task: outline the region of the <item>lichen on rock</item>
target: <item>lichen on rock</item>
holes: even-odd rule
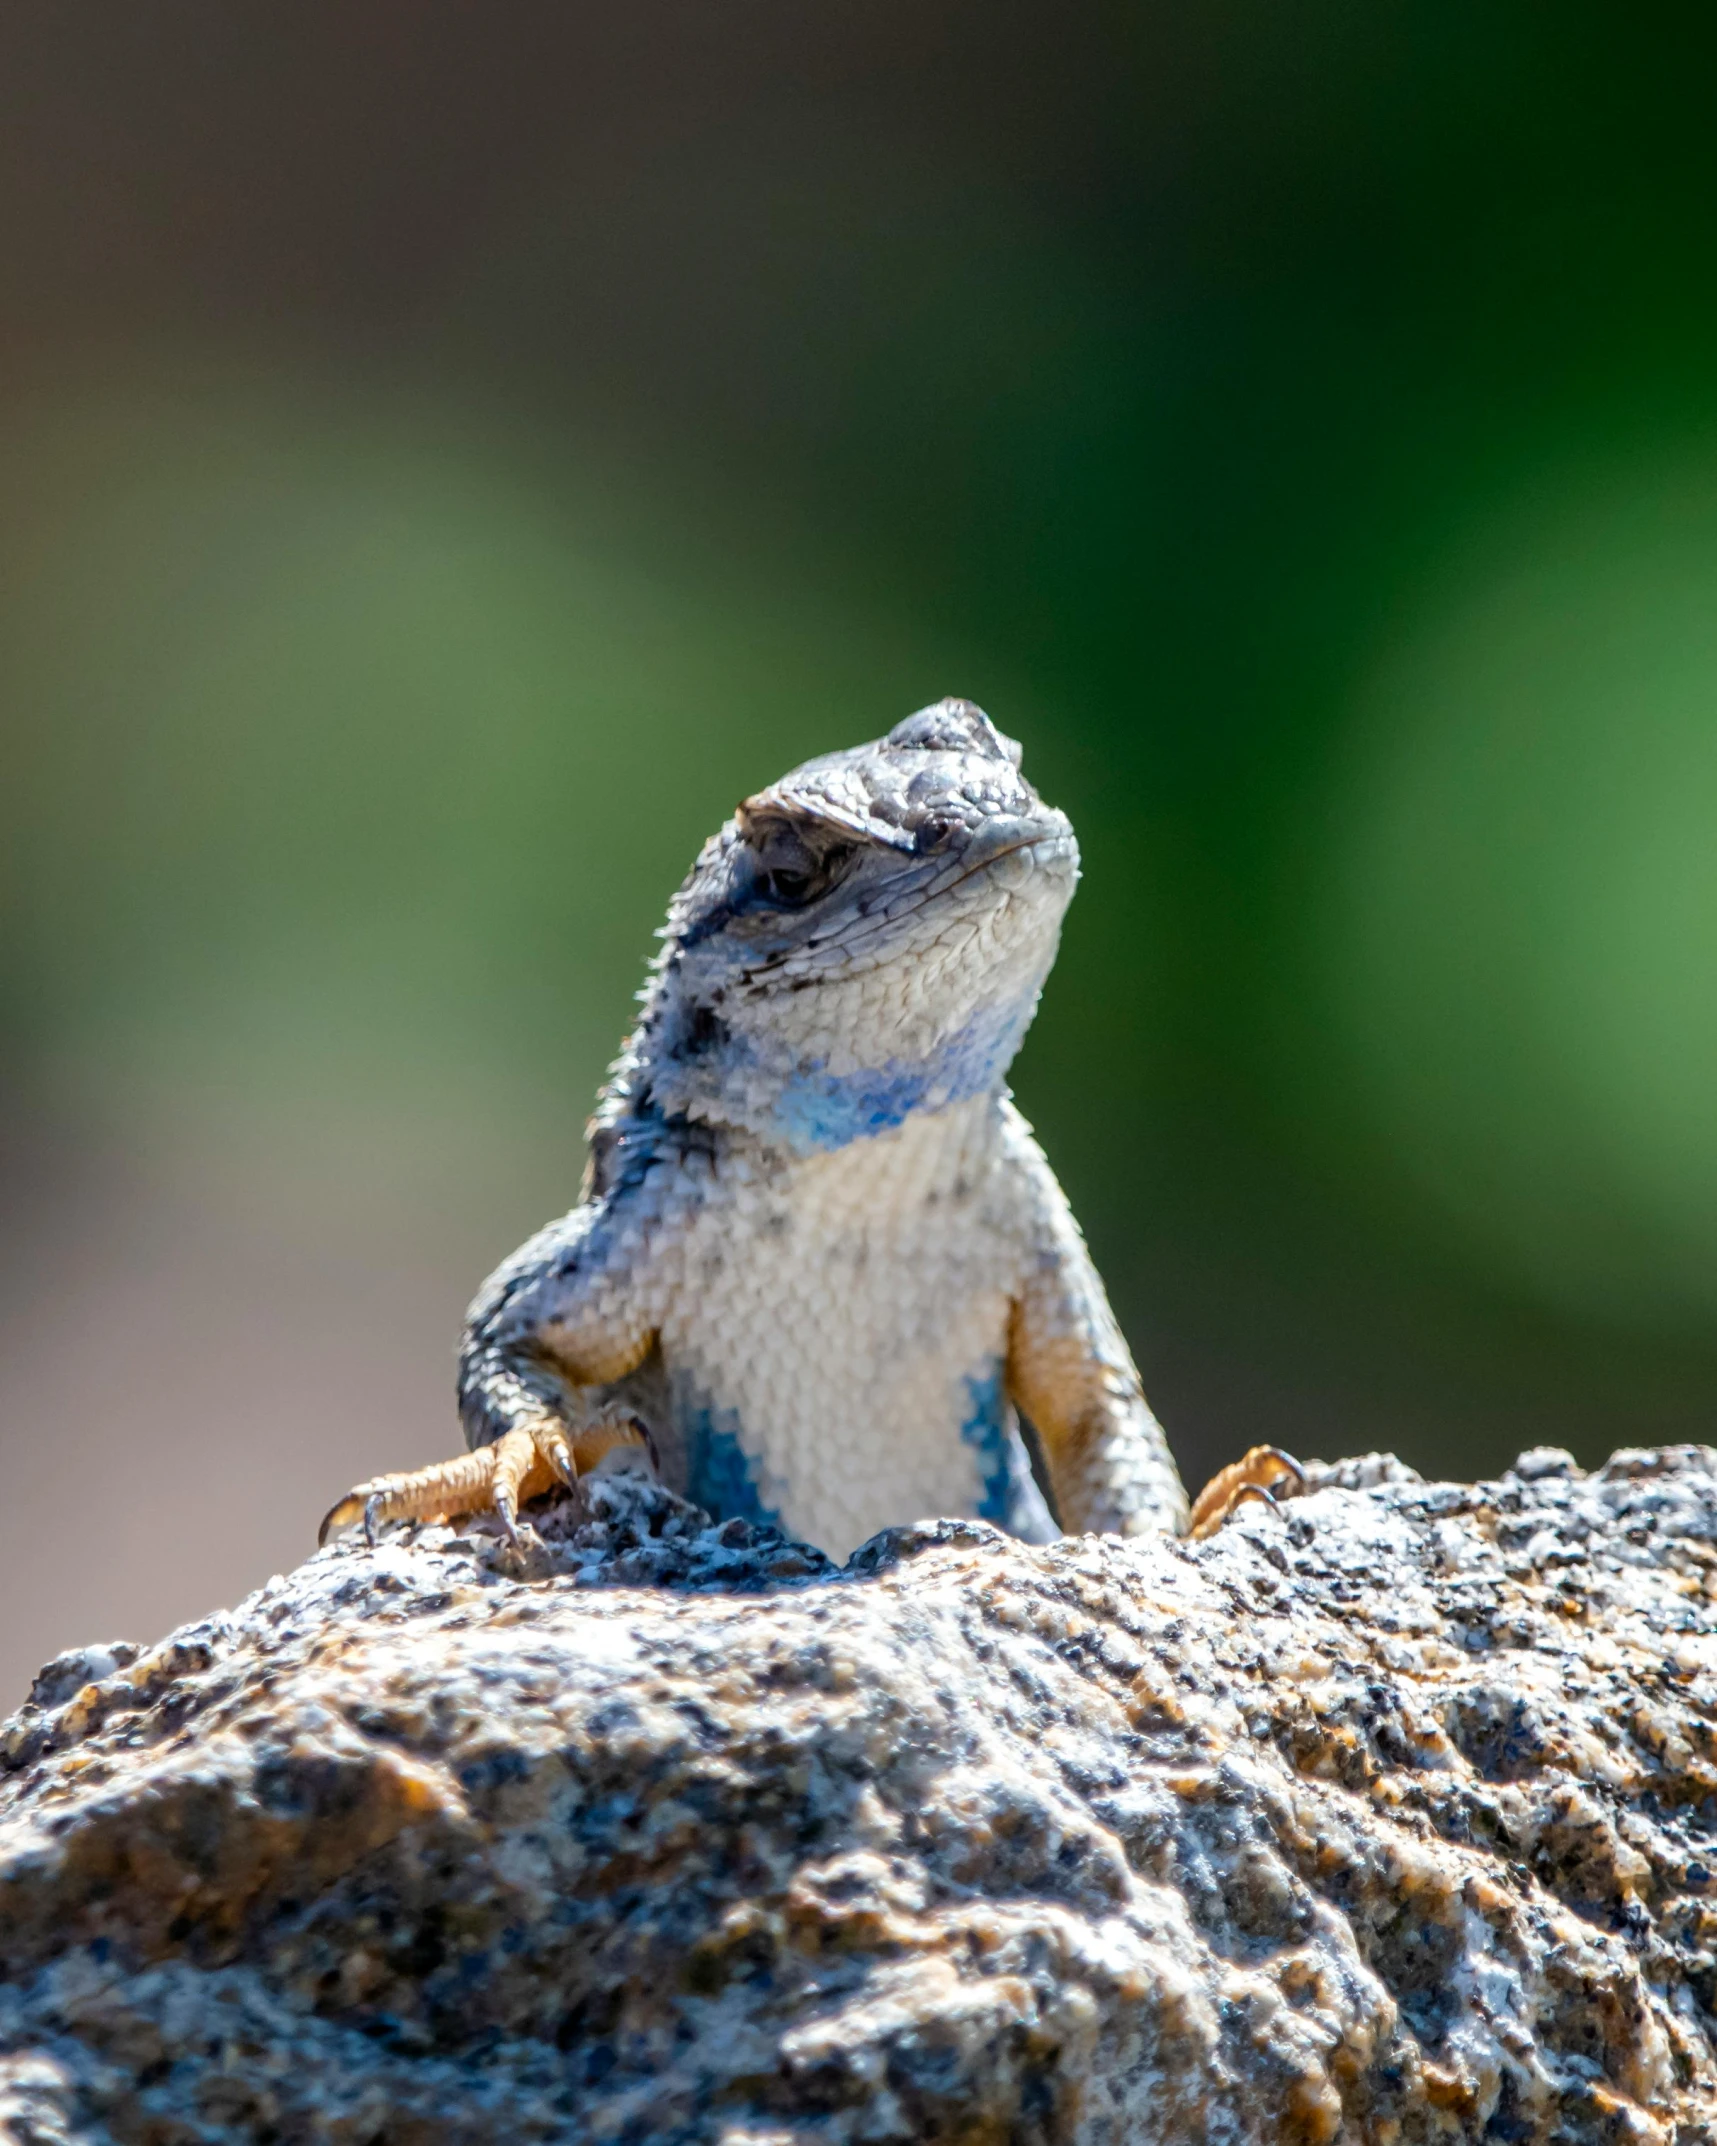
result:
[[[1717,1455],[1686,1448],[1620,1453],[1593,1475],[1544,1450],[1488,1485],[1429,1485],[1388,1464],[1345,1464],[1280,1511],[1250,1505],[1210,1543],[1082,1538],[1030,1550],[972,1522],[892,1531],[837,1571],[815,1552],[739,1522],[719,1528],[653,1485],[617,1474],[547,1513],[522,1563],[481,1530],[333,1550],[152,1650],[113,1644],[50,1664],[0,1743],[0,2136],[33,2141],[805,2141],[1709,2141],[1717,2118]]]

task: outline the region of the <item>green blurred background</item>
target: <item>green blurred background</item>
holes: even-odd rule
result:
[[[141,11],[9,10],[0,31],[0,1687],[77,1640],[154,1633],[289,1564],[349,1480],[454,1448],[450,1371],[462,1305],[490,1264],[575,1193],[582,1123],[669,893],[704,834],[746,789],[948,691],[981,699],[1082,833],[1087,881],[1015,1085],[1072,1194],[1189,1477],[1260,1437],[1321,1454],[1391,1445],[1426,1469],[1472,1474],[1546,1439],[1593,1460],[1617,1443],[1711,1435],[1717,1368],[1717,165],[1709,18],[1686,9],[1434,4],[1048,8],[878,0],[847,5],[159,5]]]

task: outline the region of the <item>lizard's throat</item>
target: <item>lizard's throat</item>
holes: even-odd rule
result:
[[[1036,986],[1024,998],[981,1009],[922,1054],[896,1055],[881,1038],[874,1050],[797,1045],[775,1036],[726,1031],[718,1048],[652,1067],[652,1094],[665,1110],[702,1121],[732,1125],[799,1156],[831,1151],[898,1126],[913,1116],[941,1111],[985,1092],[998,1092],[1037,1006]]]

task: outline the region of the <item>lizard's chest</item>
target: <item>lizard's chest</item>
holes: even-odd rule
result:
[[[932,1514],[979,1511],[1006,1415],[1000,1388],[1008,1319],[1022,1258],[985,1106],[909,1123],[825,1155],[770,1168],[732,1156],[685,1236],[660,1337],[698,1489],[728,1511],[756,1508],[840,1556],[880,1527]]]

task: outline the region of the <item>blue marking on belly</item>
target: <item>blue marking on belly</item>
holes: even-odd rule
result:
[[[773,1115],[776,1129],[798,1153],[835,1149],[897,1126],[920,1108],[940,1109],[996,1087],[1017,1050],[1035,1006],[1035,994],[1022,1005],[999,1007],[976,1017],[929,1058],[921,1061],[888,1060],[878,1066],[836,1076],[817,1063],[795,1065],[784,1077]]]
[[[1007,1526],[1014,1501],[1014,1472],[1009,1446],[1018,1442],[1011,1423],[999,1364],[983,1375],[966,1379],[971,1411],[960,1430],[961,1439],[975,1450],[980,1467],[982,1491],[976,1515],[1003,1527]]]
[[[982,1492],[976,1514],[1028,1543],[1055,1541],[1059,1533],[1033,1476],[1030,1461],[1005,1391],[1002,1367],[998,1364],[985,1374],[966,1379],[971,1412],[961,1427],[961,1439],[975,1450],[981,1472]]]
[[[688,1462],[687,1496],[718,1520],[740,1518],[757,1525],[781,1526],[779,1514],[764,1502],[755,1476],[755,1465],[737,1436],[737,1416],[731,1411],[716,1412],[708,1407],[697,1409],[685,1426]]]

